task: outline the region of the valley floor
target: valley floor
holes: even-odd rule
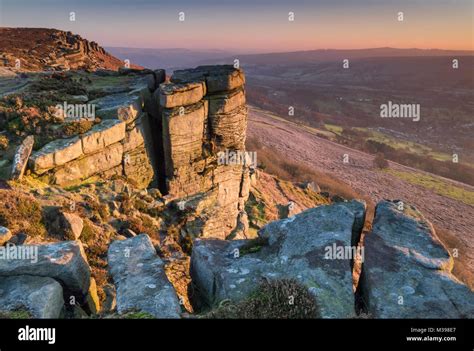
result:
[[[309,129],[257,109],[250,108],[248,131],[248,136],[255,138],[266,147],[277,152],[290,160],[302,163],[318,171],[332,175],[344,181],[359,193],[366,195],[376,202],[382,199],[397,199],[416,206],[436,227],[450,232],[449,238],[440,233],[441,238],[452,252],[455,248],[459,253],[459,260],[471,278],[474,274],[474,206],[472,201],[474,194],[474,187],[446,179],[418,170],[391,162],[388,170],[378,170],[374,168],[372,155],[346,147],[317,136]],[[344,153],[350,158],[348,163],[343,162]]]

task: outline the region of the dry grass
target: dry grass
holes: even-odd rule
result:
[[[84,226],[81,239],[86,245],[85,250],[88,261],[91,267],[91,271],[92,275],[96,281],[98,295],[101,302],[105,301],[106,296],[103,288],[108,282],[107,257],[107,252],[110,241],[111,233],[99,226],[95,224],[87,218],[84,218]]]
[[[13,234],[17,234],[21,232],[33,237],[39,236],[43,237],[46,233],[46,229],[43,220],[43,213],[42,208],[38,201],[33,197],[16,190],[12,190],[0,189],[0,225],[9,228]]]
[[[474,290],[474,273],[469,270],[470,264],[467,254],[466,246],[452,233],[447,230],[437,227],[434,228],[438,237],[444,244],[449,251],[453,255],[454,261],[454,267],[452,272],[457,278],[470,287],[471,290]]]
[[[190,257],[185,257],[181,259],[174,259],[169,261],[165,266],[165,270],[167,277],[175,289],[177,294],[181,301],[183,306],[188,312],[192,313],[193,309],[192,305],[190,301],[190,293],[192,296],[192,291],[190,291],[191,279],[190,275],[189,275]]]
[[[62,129],[64,136],[69,137],[80,134],[83,134],[87,132],[93,128],[94,122],[89,120],[80,120],[82,121],[77,121],[65,124]]]
[[[9,141],[8,137],[4,135],[0,135],[0,148],[1,150],[5,150],[7,149],[9,145]]]
[[[254,184],[252,184],[250,195],[245,207],[250,221],[251,226],[257,229],[268,222],[286,217],[285,209],[285,205],[292,201],[298,211],[307,209],[330,203],[329,199],[313,190],[285,180],[282,180],[275,176],[263,172],[259,172]]]
[[[333,195],[337,195],[347,199],[363,198],[363,196],[354,191],[351,187],[342,181],[336,178],[332,175],[317,171],[312,168],[300,163],[289,160],[285,157],[274,150],[269,150],[262,145],[259,141],[253,138],[248,138],[246,144],[247,150],[256,151],[258,156],[258,166],[267,173],[277,176],[281,179],[293,182],[303,182],[312,181],[318,184],[323,192],[327,192]]]

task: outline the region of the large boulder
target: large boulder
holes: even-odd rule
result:
[[[184,201],[197,195],[202,204],[210,204],[206,209],[192,213],[181,213],[186,223],[183,234],[192,237],[198,236],[218,239],[247,237],[248,231],[247,218],[244,214],[245,201],[248,197],[248,169],[239,156],[234,164],[228,157],[227,151],[245,151],[245,136],[247,120],[247,109],[245,105],[245,92],[243,87],[245,80],[243,72],[229,65],[224,66],[201,66],[194,69],[175,71],[169,83],[161,84],[153,100],[161,100],[161,106],[157,107],[159,114],[151,114],[157,130],[162,127],[164,162],[163,171],[166,176],[166,189],[170,197]]]
[[[160,85],[160,92],[159,101],[160,105],[166,108],[172,108],[182,106],[191,105],[196,103],[200,101],[206,93],[205,88],[205,84],[202,82],[196,82],[192,83],[179,84],[169,83],[164,83]]]
[[[33,318],[59,318],[64,305],[63,294],[63,290],[60,284],[52,278],[44,277],[38,277],[26,275],[22,276],[1,277],[0,281],[0,312],[25,311]]]
[[[372,231],[365,238],[365,254],[359,288],[369,313],[375,318],[474,318],[474,293],[452,275],[453,259],[450,254],[437,237],[432,225],[415,208],[400,202],[381,201],[377,206]]]
[[[157,256],[156,251],[149,237],[145,233],[122,241],[114,241],[110,246],[108,252],[108,261],[109,271],[114,281],[116,288],[116,295],[117,311],[120,313],[125,313],[129,311],[142,311],[150,314],[157,318],[179,318],[181,310],[179,300],[173,287],[165,274],[163,261]]]
[[[307,210],[290,218],[270,223],[259,232],[260,239],[227,241],[217,240],[195,240],[191,261],[191,276],[200,296],[200,301],[212,306],[219,304],[223,300],[230,299],[236,301],[244,299],[251,293],[262,279],[296,279],[305,286],[315,295],[323,318],[347,318],[355,315],[352,273],[354,231],[360,220],[359,216],[365,213],[365,204],[354,200],[352,203],[323,206]]]
[[[239,88],[245,84],[245,76],[242,70],[236,68],[232,65],[224,65],[216,66],[202,66],[192,69],[178,70],[174,71],[171,81],[177,83],[181,83],[193,81],[205,81],[208,93],[215,93],[225,91],[230,91]]]
[[[52,212],[51,217],[53,216],[50,228],[50,234],[54,235],[54,236],[71,240],[77,240],[80,236],[82,232],[84,225],[83,219],[74,213],[69,213],[58,210]]]
[[[9,255],[4,259],[0,259],[0,277],[6,277],[20,275],[28,275],[53,278],[62,284],[63,288],[67,291],[79,297],[85,296],[89,289],[91,273],[82,244],[78,241],[67,241],[57,243],[32,246],[18,246],[10,248],[19,254],[26,255],[23,259]]]

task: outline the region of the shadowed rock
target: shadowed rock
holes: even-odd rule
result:
[[[77,240],[81,235],[84,225],[82,218],[77,215],[72,213],[68,213],[60,211],[56,211],[58,212],[54,213],[55,217],[51,224],[51,231],[53,231],[49,233],[58,237],[65,238],[71,240]]]
[[[58,282],[51,278],[43,277],[35,277],[26,275],[24,276],[13,276],[0,279],[0,312],[6,312],[17,311],[19,310],[28,312],[34,318],[59,318],[64,305],[63,295],[63,291],[61,286]]]

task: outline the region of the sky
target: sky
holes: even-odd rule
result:
[[[379,47],[461,49],[474,50],[474,0],[244,0],[80,0],[0,0],[0,26],[15,27],[43,27],[68,30],[107,47],[217,49],[246,52],[266,52],[320,49],[349,49]],[[398,12],[403,12],[404,20],[398,21]],[[294,21],[289,21],[289,12],[294,12]],[[75,12],[75,21],[70,20],[70,12]],[[184,21],[179,20],[179,12],[184,12]]]

